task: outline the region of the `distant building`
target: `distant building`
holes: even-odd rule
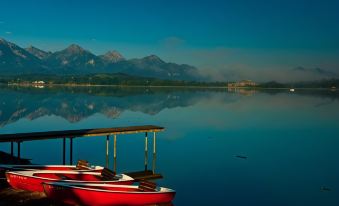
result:
[[[232,88],[237,87],[252,87],[257,86],[257,83],[254,82],[250,80],[242,80],[242,81],[230,83],[228,83],[228,87],[230,88],[234,87]]]
[[[45,84],[45,82],[43,81],[36,81],[32,82],[32,84]]]

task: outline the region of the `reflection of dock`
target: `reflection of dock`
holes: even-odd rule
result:
[[[164,130],[164,128],[162,127],[150,125],[145,126],[136,126],[113,128],[86,129],[78,130],[51,131],[47,132],[15,133],[17,134],[4,134],[0,135],[0,142],[10,142],[11,146],[11,156],[14,156],[14,143],[18,144],[17,145],[17,156],[20,161],[21,144],[26,141],[42,140],[53,139],[62,139],[63,144],[62,149],[63,164],[66,164],[66,139],[70,140],[69,141],[69,158],[70,164],[73,164],[73,139],[82,137],[99,136],[106,136],[106,167],[108,167],[109,163],[108,161],[110,136],[113,136],[113,145],[114,143],[113,152],[114,162],[113,169],[116,173],[117,157],[117,136],[124,134],[145,133],[145,170],[140,172],[135,172],[129,173],[137,179],[148,179],[161,178],[161,175],[155,173],[156,147],[156,133]],[[152,170],[148,170],[148,133],[153,133],[153,153]]]

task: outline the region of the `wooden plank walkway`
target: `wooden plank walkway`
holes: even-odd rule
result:
[[[75,137],[101,136],[123,134],[128,134],[146,132],[159,132],[164,130],[164,127],[162,127],[151,125],[145,125],[143,126],[131,126],[127,127],[107,128],[92,129],[70,130],[57,131],[39,132],[24,133],[4,134],[0,134],[0,142],[17,142],[37,140],[52,139],[66,138]]]

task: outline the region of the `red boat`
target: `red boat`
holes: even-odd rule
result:
[[[165,203],[171,202],[174,198],[175,194],[175,191],[171,189],[161,187],[157,187],[153,189],[143,189],[142,183],[138,186],[130,185],[119,185],[97,184],[87,184],[89,183],[81,184],[72,184],[57,182],[52,183],[43,183],[44,190],[46,195],[51,198],[55,200],[60,201],[67,204],[71,204],[91,206],[126,205],[145,205]]]
[[[42,182],[55,182],[57,181],[69,183],[93,183],[126,184],[131,184],[135,181],[133,178],[124,174],[116,175],[114,173],[106,172],[109,170],[105,168],[101,173],[97,172],[71,171],[51,171],[42,170],[28,171],[16,171],[6,172],[7,181],[12,187],[16,189],[20,189],[30,191],[34,191],[43,192]]]
[[[104,168],[105,167],[97,166],[90,166],[88,162],[85,160],[79,160],[77,164],[78,165],[10,165],[4,164],[0,165],[0,177],[5,177],[5,172],[8,171],[13,171],[32,170],[49,170],[68,171],[74,171],[72,170],[79,171],[86,171],[101,172]]]
[[[84,171],[87,170],[96,171],[100,172],[103,168],[104,167],[98,166],[93,166],[86,169],[82,168],[82,169],[77,168],[77,166],[75,165],[0,165],[0,170],[8,170],[12,171],[21,170],[57,170],[66,171],[77,170],[75,171],[84,170]]]

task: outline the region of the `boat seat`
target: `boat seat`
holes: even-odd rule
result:
[[[86,170],[91,169],[90,166],[89,162],[85,160],[78,160],[78,162],[76,166],[76,169],[79,170]]]
[[[115,172],[114,172],[107,168],[104,168],[101,173],[101,179],[105,181],[116,180],[117,180]]]
[[[156,183],[144,180],[142,180],[141,182],[140,180],[139,186],[139,190],[147,192],[151,192],[156,190]]]

